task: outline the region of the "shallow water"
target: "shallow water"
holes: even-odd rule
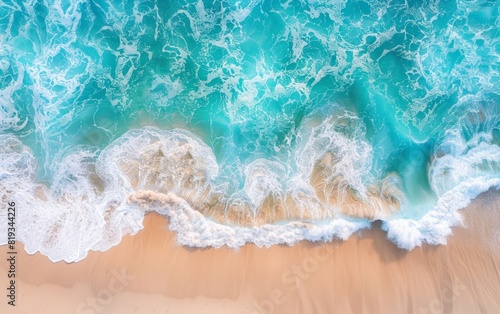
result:
[[[0,135],[2,160],[0,174],[1,198],[15,199],[19,209],[19,236],[29,252],[41,251],[52,259],[80,260],[89,249],[106,249],[120,241],[122,234],[141,230],[144,212],[155,210],[168,215],[183,244],[194,246],[238,246],[250,241],[262,245],[343,238],[381,218],[390,239],[407,250],[424,242],[441,245],[461,218],[457,212],[481,192],[500,184],[500,5],[494,1],[239,1],[56,1],[49,5],[39,2],[4,1],[0,6]],[[0,213],[0,223],[8,218]]]

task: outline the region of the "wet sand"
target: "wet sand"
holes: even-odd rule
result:
[[[336,240],[330,243],[316,243],[302,242],[293,246],[275,246],[263,249],[250,244],[237,251],[224,248],[216,249],[193,249],[180,246],[176,243],[176,234],[168,230],[168,220],[157,214],[148,214],[144,222],[144,230],[133,236],[126,236],[119,245],[105,252],[92,252],[81,262],[69,264],[63,262],[53,263],[42,254],[27,255],[18,242],[17,269],[16,307],[7,306],[7,295],[1,296],[0,313],[65,313],[145,314],[152,313],[240,313],[244,314],[277,313],[500,313],[500,193],[491,191],[483,194],[462,212],[465,226],[454,228],[446,246],[421,246],[409,252],[399,249],[387,239],[377,223],[371,230],[364,230],[345,241]],[[4,245],[0,250],[0,285],[8,287],[7,268],[7,249]]]

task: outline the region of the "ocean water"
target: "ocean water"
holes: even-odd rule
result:
[[[0,3],[0,192],[3,202],[16,201],[18,238],[29,253],[40,252],[52,260],[79,261],[91,250],[105,250],[119,243],[124,234],[140,231],[145,213],[155,211],[167,216],[180,244],[196,247],[238,247],[250,242],[264,247],[281,243],[292,244],[302,240],[319,241],[345,239],[379,219],[390,240],[407,250],[423,244],[443,244],[461,220],[459,211],[483,191],[500,187],[500,1],[360,1],[288,0],[196,1],[90,0],[20,1],[4,0]],[[0,224],[7,225],[7,212],[0,211]],[[0,244],[7,243],[6,233],[1,233]]]

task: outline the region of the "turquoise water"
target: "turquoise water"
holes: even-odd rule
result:
[[[95,223],[105,230],[102,214],[112,201],[118,209],[113,240],[90,236],[86,250],[117,242],[121,233],[135,232],[143,219],[126,196],[144,190],[174,195],[186,201],[191,210],[203,212],[210,197],[217,194],[227,216],[235,204],[258,218],[266,197],[294,196],[289,215],[267,223],[283,226],[292,221],[313,221],[322,236],[304,235],[299,227],[288,239],[267,240],[265,231],[243,241],[264,244],[347,237],[341,230],[353,231],[381,218],[391,240],[406,248],[426,243],[444,243],[451,227],[460,221],[456,210],[464,207],[474,196],[500,182],[500,4],[495,1],[173,1],[4,1],[0,5],[0,128],[7,157],[17,161],[15,171],[3,161],[3,187],[16,186],[18,201],[34,206],[58,208],[72,197],[94,201]],[[135,184],[126,170],[117,178],[103,170],[119,159],[131,165],[149,165],[153,142],[158,143],[167,164],[141,172]],[[197,246],[236,246],[226,238],[206,233],[196,243],[178,228],[182,244]],[[321,184],[311,183],[315,167],[327,154],[334,156],[322,168]],[[21,153],[30,154],[30,176],[21,176],[18,167],[27,167]],[[45,186],[48,201],[37,201],[33,186]],[[66,253],[53,253],[41,242],[31,248],[64,259]],[[226,228],[234,223],[206,216]],[[349,207],[346,195],[353,195],[357,205]],[[43,234],[51,233],[55,222],[48,222]],[[389,214],[384,209],[389,202],[394,205]],[[360,214],[365,204],[371,214]],[[304,206],[315,213],[303,215]],[[192,160],[184,165],[187,150]],[[52,248],[69,246],[58,242]],[[25,242],[34,241],[26,235]]]

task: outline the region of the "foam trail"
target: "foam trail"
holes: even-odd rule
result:
[[[492,188],[500,191],[500,179],[487,179],[482,177],[468,181],[459,185],[453,189],[442,195],[433,209],[425,214],[420,220],[404,219],[395,219],[384,222],[383,227],[388,233],[388,238],[402,248],[410,250],[425,243],[433,245],[446,244],[446,238],[452,234],[452,227],[462,224],[462,218],[458,211],[469,205],[472,200],[482,193],[487,191]]]
[[[313,188],[295,174],[295,179],[282,181],[286,174],[280,164],[258,159],[247,168],[248,181],[244,190],[250,198],[255,213],[267,193],[281,196],[289,194],[296,203],[308,208],[318,206],[320,215],[310,221],[293,220],[283,223],[268,223],[251,226],[238,226],[210,219],[199,212],[208,196],[223,192],[223,187],[217,186],[218,165],[208,147],[193,135],[181,130],[163,131],[147,127],[141,130],[132,130],[97,155],[84,147],[74,152],[62,153],[50,187],[35,182],[36,160],[29,149],[11,135],[1,135],[2,157],[10,163],[3,163],[0,176],[2,198],[15,199],[19,213],[19,240],[24,243],[29,253],[40,252],[50,257],[53,261],[63,260],[70,262],[83,259],[89,250],[105,250],[118,243],[125,233],[135,233],[141,229],[145,212],[154,211],[170,217],[170,228],[178,233],[178,242],[193,247],[220,247],[225,245],[234,249],[249,242],[261,246],[269,246],[282,243],[290,245],[302,240],[317,241],[331,241],[334,237],[345,239],[358,230],[370,227],[370,221],[365,219],[352,219],[339,215],[325,219],[321,215],[328,207],[315,194]],[[463,181],[442,195],[434,208],[418,220],[390,218],[383,223],[389,238],[402,248],[410,249],[423,243],[444,244],[453,227],[461,222],[458,210],[468,205],[472,199],[489,188],[500,186],[500,179],[479,177]],[[7,218],[3,212],[0,222],[6,222]],[[468,154],[475,156],[472,149]]]

